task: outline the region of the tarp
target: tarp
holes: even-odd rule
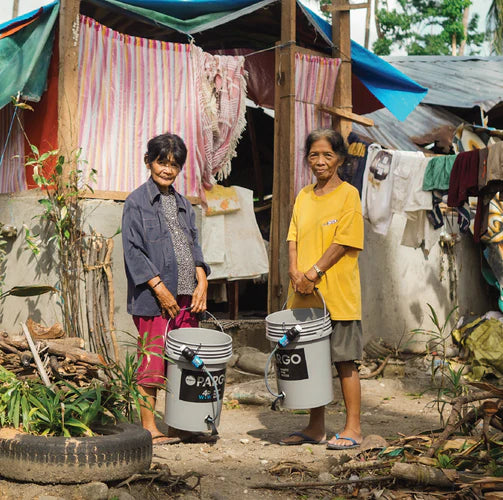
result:
[[[424,98],[429,90],[395,68],[390,64],[352,40],[351,41],[351,49],[352,71],[354,76],[358,77],[365,86],[398,120],[403,121]],[[313,20],[320,28],[328,39],[331,39],[331,25],[315,13],[304,7]]]
[[[86,0],[88,3],[112,9],[120,14],[138,19],[147,24],[168,28],[187,35],[194,35],[233,21],[272,4],[276,4],[280,0],[114,0]],[[353,80],[357,79],[380,103],[388,109],[400,120],[404,120],[426,95],[427,89],[418,84],[385,61],[352,41],[352,62]],[[331,48],[331,25],[298,1],[299,8],[327,46]],[[11,37],[19,36],[25,32],[34,30],[34,25],[45,33],[54,23],[52,16],[57,8],[52,8],[56,3],[44,8],[44,14],[35,22]],[[38,61],[48,54],[47,43],[35,47],[24,44],[16,60],[18,69],[20,61],[27,61],[29,53]],[[0,69],[0,82],[16,82],[15,86],[19,87],[23,82],[18,75],[10,70],[4,75]],[[38,85],[47,73],[46,68],[36,72]],[[2,46],[0,39],[0,68],[6,67]],[[261,38],[260,29],[250,28],[256,38]],[[43,20],[50,10],[52,24]],[[31,90],[27,93],[23,90],[24,95],[30,94],[37,99],[37,93]],[[366,111],[379,109],[378,103],[374,102],[372,107]],[[20,17],[5,25],[19,23]],[[45,38],[39,36],[36,40],[45,40]],[[359,86],[353,82],[353,90]],[[0,98],[0,107],[5,104]]]
[[[41,96],[45,89],[48,70],[52,53],[54,34],[54,28],[58,14],[59,2],[55,2],[7,23],[0,24],[0,108],[4,107],[11,100],[11,96],[17,96],[19,92],[23,98],[33,101],[39,101]]]
[[[120,11],[131,14],[145,22],[167,27],[187,34],[192,35],[228,22],[277,2],[278,0],[122,0],[87,0],[94,4],[112,7]],[[385,61],[352,40],[351,46],[352,72],[374,97],[398,119],[402,122],[425,96],[428,90],[414,81]],[[325,41],[327,46],[331,48],[331,25],[298,1],[298,4],[308,20]],[[375,106],[372,110],[379,109]]]

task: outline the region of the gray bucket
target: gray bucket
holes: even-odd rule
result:
[[[276,347],[277,343],[287,330],[297,325],[302,326],[302,331],[296,339],[283,348],[279,348],[275,353],[275,361],[278,392],[284,395],[281,405],[289,409],[309,409],[329,404],[333,399],[332,370],[330,340],[330,335],[332,330],[330,317],[325,308],[285,309],[266,316],[266,338],[271,341],[272,347]]]
[[[166,355],[171,360],[168,364],[167,374],[168,386],[166,395],[165,422],[169,425],[178,429],[195,432],[202,432],[212,430],[211,425],[205,421],[209,416],[215,420],[214,424],[218,427],[225,384],[226,364],[232,355],[232,339],[228,334],[214,330],[202,328],[182,328],[168,332],[166,342]],[[218,393],[218,404],[213,384],[210,377],[201,369],[196,368],[183,357],[182,351],[185,346],[190,347],[202,360],[216,382]]]

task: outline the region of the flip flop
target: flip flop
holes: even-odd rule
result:
[[[289,446],[307,444],[326,444],[326,439],[319,440],[315,440],[315,439],[299,431],[295,431],[287,437],[299,436],[302,440],[295,441],[289,442],[291,441],[284,441],[282,440],[278,443],[282,446]]]
[[[336,439],[339,439],[348,441],[352,444],[348,445],[338,445],[330,443],[328,443],[326,448],[329,450],[343,450],[356,448],[360,446],[361,445],[357,441],[352,438],[346,437],[342,437],[338,434],[335,434]]]
[[[178,437],[169,437],[162,434],[152,436],[152,444],[155,445],[167,445],[176,444],[181,442],[181,439]]]

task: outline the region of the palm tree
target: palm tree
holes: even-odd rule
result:
[[[503,55],[503,0],[492,0],[492,2],[486,18],[487,34],[491,42],[491,52],[499,55]]]

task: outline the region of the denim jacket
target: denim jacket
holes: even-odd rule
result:
[[[122,219],[122,236],[125,266],[128,284],[127,305],[127,313],[138,316],[157,316],[162,313],[154,293],[146,283],[158,274],[175,298],[177,294],[178,278],[178,269],[171,236],[161,205],[161,194],[158,187],[150,177],[148,181],[132,192],[125,201]],[[203,267],[208,276],[210,270],[209,266],[205,263],[198,240],[197,230],[195,224],[195,213],[190,203],[185,197],[174,191],[178,212],[178,218],[180,225],[186,236],[190,246],[196,267]]]

